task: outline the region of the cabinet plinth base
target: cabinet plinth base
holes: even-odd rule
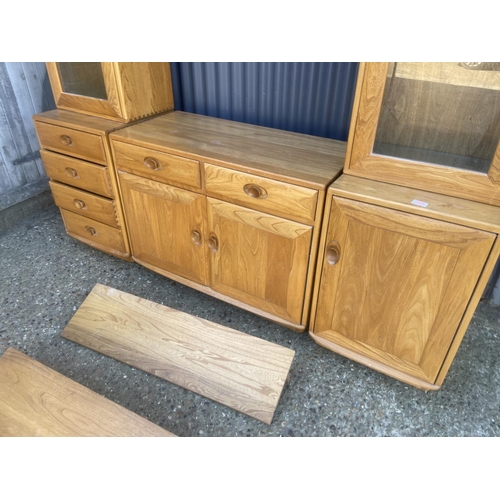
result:
[[[299,333],[303,333],[306,327],[303,325],[292,323],[246,304],[219,293],[207,286],[195,282],[164,270],[134,257],[132,257],[133,261],[155,272],[175,281],[213,297],[240,308],[278,324]]]
[[[400,381],[426,391],[433,390],[438,390],[441,386],[435,385],[412,376],[374,360],[366,356],[356,353],[334,343],[321,337],[316,334],[309,332],[310,337],[319,345],[328,349],[334,352],[366,366],[372,369],[396,379]]]

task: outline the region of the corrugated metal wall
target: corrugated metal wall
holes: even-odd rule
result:
[[[34,114],[47,110],[56,108],[54,102],[44,63],[0,63],[0,210],[4,209],[31,197],[49,188],[45,172],[39,154],[39,145],[32,119]]]
[[[348,130],[358,68],[358,63],[298,63],[289,62],[257,63],[244,62],[206,63],[181,62],[183,63],[171,63],[176,109],[200,114],[340,140],[347,140]]]

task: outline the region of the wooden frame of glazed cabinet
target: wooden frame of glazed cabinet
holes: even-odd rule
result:
[[[483,173],[420,161],[413,161],[374,153],[373,148],[381,114],[384,91],[386,87],[389,63],[360,63],[344,171],[347,174],[448,195],[500,206],[500,141],[498,143],[487,173]],[[413,116],[416,112],[407,96],[397,94],[398,89],[394,89],[394,106],[391,112],[396,122],[404,116]],[[435,134],[446,131],[449,121],[439,129],[439,123],[444,112],[439,106],[439,102],[435,102],[432,114],[433,125],[438,127]],[[497,97],[492,97],[493,91],[489,91],[485,102],[476,104],[486,113],[490,100]],[[475,125],[468,119],[469,126]],[[413,94],[417,94],[417,90],[412,90]],[[462,143],[468,139],[464,136]],[[483,93],[488,91],[480,88]]]
[[[303,331],[308,323],[315,264],[326,189],[341,171],[345,153],[345,143],[338,141],[182,112],[172,112],[109,134],[133,260],[158,273],[298,331]]]
[[[107,99],[72,93],[65,91],[61,75],[56,62],[48,62],[46,65],[57,108],[91,115],[125,123],[133,122],[146,117],[172,110],[174,106],[170,68],[170,64],[166,62],[104,62],[100,63]]]

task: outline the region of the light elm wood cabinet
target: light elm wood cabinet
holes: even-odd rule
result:
[[[364,63],[360,65],[344,171],[347,174],[448,195],[500,206],[500,68],[498,64],[472,68],[463,63],[419,63],[398,62],[394,63]]]
[[[320,345],[400,380],[426,390],[440,388],[499,255],[500,208],[471,201],[344,175],[329,188],[318,263],[310,335]]]
[[[41,148],[40,152],[47,174],[50,179],[49,184],[56,204],[60,209],[67,233],[78,240],[95,248],[126,260],[131,260],[126,228],[124,222],[122,209],[118,194],[115,173],[111,166],[111,156],[108,137],[109,133],[124,126],[112,121],[62,110],[53,110],[33,116]]]
[[[320,227],[327,186],[341,173],[346,143],[182,112],[173,112],[120,130],[110,135],[115,167],[123,204],[133,260],[163,275],[299,331],[303,331],[308,323]]]
[[[131,122],[171,110],[174,108],[170,67],[169,62],[48,62],[46,65],[57,108],[95,116],[124,123]]]
[[[309,330],[311,336],[318,344],[402,381],[426,390],[440,389],[499,255],[500,211],[500,73],[496,71],[477,71],[456,63],[360,63],[343,175],[328,188]]]

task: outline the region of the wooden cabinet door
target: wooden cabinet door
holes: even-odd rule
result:
[[[211,250],[211,287],[215,290],[240,301],[297,324],[301,323],[312,233],[312,227],[228,203],[208,198],[209,245]]]
[[[206,216],[205,196],[123,172],[119,172],[119,176],[127,225],[134,259],[141,263],[149,264],[164,270],[205,285],[207,278],[207,247],[203,243]]]
[[[120,103],[114,64],[110,63],[87,62],[63,63],[48,62],[46,65],[57,108],[86,113],[110,119],[122,119],[123,112]]]
[[[496,236],[486,232],[359,202],[333,197],[325,244],[316,316],[312,332],[315,338],[325,339],[333,350],[358,360],[370,366],[370,360],[374,360],[372,367],[401,379],[391,368],[432,384],[435,380],[455,334]]]

